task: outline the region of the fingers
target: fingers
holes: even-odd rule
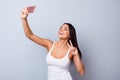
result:
[[[29,14],[27,10],[27,8],[26,8],[22,10],[21,14],[21,18],[24,19],[29,15]]]
[[[67,42],[67,44],[69,48],[72,47],[73,47],[73,45],[70,39],[69,41],[70,43]]]
[[[76,49],[74,53],[74,55],[78,54],[78,50]]]
[[[71,47],[69,43],[67,42],[68,47],[70,48]]]
[[[71,40],[69,40],[70,44],[67,42],[67,44],[70,49],[72,54],[74,55],[78,54],[78,51],[76,47],[74,47]]]
[[[77,48],[73,48],[72,47],[71,52],[73,55],[77,55],[78,53],[78,52]]]
[[[28,15],[28,11],[26,7],[25,9],[22,10],[22,14],[27,15]]]
[[[70,44],[73,48],[73,45],[70,39]]]

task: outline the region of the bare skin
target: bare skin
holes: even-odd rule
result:
[[[57,59],[59,59],[63,58],[66,54],[69,48],[70,50],[69,56],[68,56],[71,61],[72,58],[75,64],[76,68],[76,69],[80,75],[84,75],[85,73],[85,69],[82,61],[79,56],[77,48],[73,46],[73,45],[70,40],[70,44],[67,42],[70,36],[69,29],[68,25],[64,24],[65,25],[62,25],[58,31],[58,36],[59,40],[57,42],[56,40],[55,46],[52,52],[52,56]],[[21,14],[21,18],[23,25],[24,30],[26,37],[39,45],[45,47],[47,49],[48,53],[51,48],[53,43],[53,41],[51,41],[51,40],[39,37],[33,33],[29,26],[27,18],[29,14],[27,10],[27,8],[26,8],[22,10]]]

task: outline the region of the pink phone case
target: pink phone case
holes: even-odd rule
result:
[[[33,13],[36,6],[29,6],[28,8],[27,6],[28,13]]]

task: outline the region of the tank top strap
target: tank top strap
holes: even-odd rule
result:
[[[55,44],[55,41],[54,41],[52,46],[49,52],[50,54],[53,49]]]

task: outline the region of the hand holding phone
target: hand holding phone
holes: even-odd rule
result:
[[[36,6],[31,6],[27,7],[27,9],[28,13],[33,13]]]

